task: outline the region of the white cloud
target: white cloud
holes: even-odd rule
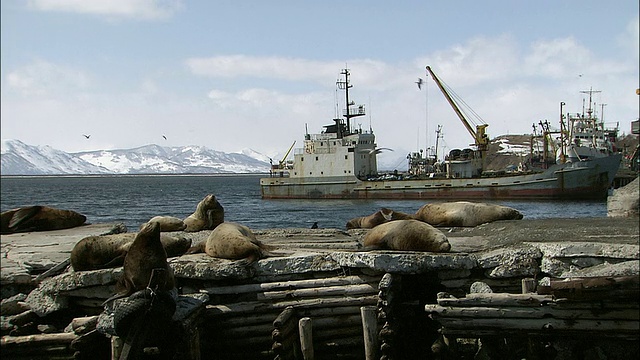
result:
[[[181,0],[77,0],[29,0],[29,6],[33,9],[41,11],[51,11],[68,12],[84,14],[103,15],[114,17],[149,19],[163,19],[171,16],[182,7]]]
[[[89,77],[82,71],[41,60],[38,60],[33,63],[10,72],[6,75],[6,84],[10,89],[14,89],[23,95],[53,95],[57,93],[65,93],[68,91],[73,91],[86,89],[90,83]]]

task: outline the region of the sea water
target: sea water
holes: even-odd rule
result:
[[[208,194],[214,194],[225,210],[225,220],[241,223],[253,229],[260,229],[294,227],[308,228],[316,221],[321,228],[344,229],[346,222],[355,217],[370,215],[383,207],[407,213],[414,213],[429,200],[264,200],[260,194],[259,175],[124,175],[120,176],[49,176],[1,177],[1,211],[32,205],[42,205],[76,211],[87,216],[87,223],[123,223],[132,231],[154,216],[174,216],[182,219],[193,213],[198,203]],[[606,201],[486,201],[512,207],[520,211],[527,219],[556,218],[606,217]]]

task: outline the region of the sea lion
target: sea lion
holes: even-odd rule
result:
[[[435,226],[450,226],[473,227],[483,223],[487,223],[499,220],[518,220],[524,217],[519,211],[506,206],[482,203],[476,203],[461,201],[459,202],[453,202],[426,204],[421,207],[416,213],[415,218]]]
[[[349,220],[346,225],[347,230],[352,229],[362,228],[369,229],[373,228],[378,225],[394,220],[401,220],[414,219],[413,215],[408,214],[396,211],[386,208],[381,208],[380,210],[370,215],[362,217],[359,217]]]
[[[215,195],[209,194],[201,201],[198,204],[195,212],[183,220],[186,227],[183,231],[190,232],[194,232],[202,230],[211,230],[213,229],[224,221],[224,209],[216,199]]]
[[[167,254],[160,240],[160,224],[156,222],[149,222],[137,233],[124,259],[123,272],[116,284],[116,295],[106,301],[107,302],[116,298],[129,296],[135,292],[150,287],[156,292],[163,291],[169,291],[175,287],[175,281],[172,269],[168,266],[167,259]],[[150,284],[150,280],[153,280],[153,284]]]
[[[79,271],[94,270],[122,266],[126,255],[132,245],[137,234],[135,233],[120,233],[122,234],[102,235],[85,237],[78,242],[71,251],[70,260],[72,267],[75,271]],[[182,255],[191,247],[191,239],[178,236],[171,236],[164,234],[160,234],[160,241],[168,257],[173,257]]]
[[[161,232],[183,231],[187,227],[183,220],[176,217],[170,216],[156,216],[152,218],[147,222],[155,221],[159,223],[160,225]],[[141,228],[146,224],[143,224],[139,227]]]
[[[240,260],[248,265],[262,258],[274,255],[270,252],[273,248],[258,241],[252,231],[246,226],[232,222],[223,222],[214,229],[206,240],[191,248],[188,253],[204,252],[211,257],[233,260]]]
[[[60,209],[44,206],[38,205],[18,208],[0,213],[0,222],[1,224],[0,233],[7,234],[23,232],[42,231],[47,231],[65,229],[76,227],[84,224],[86,220],[86,216],[71,210]]]
[[[448,252],[451,247],[446,236],[441,231],[426,223],[416,220],[409,219],[407,220],[396,220],[381,224],[370,230],[365,236],[363,240],[364,245],[363,250],[390,250],[413,251],[440,252]]]

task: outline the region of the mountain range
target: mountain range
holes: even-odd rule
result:
[[[18,140],[3,140],[2,145],[0,174],[5,175],[84,175],[95,174],[99,175],[118,174],[212,174],[239,173],[264,173],[269,171],[269,157],[252,150],[244,150],[240,153],[227,153],[210,149],[203,146],[164,147],[156,145],[148,145],[131,149],[103,150],[69,153],[46,146],[35,146],[26,144]]]
[[[18,140],[2,140],[0,175],[73,175],[146,174],[222,174],[245,173],[268,173],[270,168],[269,157],[249,148],[237,153],[227,153],[199,146],[164,147],[157,145],[148,145],[131,149],[103,150],[69,153],[46,146],[35,146],[26,144]],[[530,135],[502,135],[492,140],[486,155],[485,170],[498,170],[522,162],[531,148]],[[383,152],[378,157],[378,171],[407,170],[406,150],[397,149],[392,152]],[[625,138],[619,143],[619,147],[635,148],[637,141],[627,146]],[[283,155],[275,155],[278,160]]]

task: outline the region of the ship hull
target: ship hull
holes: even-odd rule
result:
[[[609,189],[620,164],[621,155],[618,154],[586,161],[553,165],[543,172],[515,174],[493,177],[421,179],[417,180],[395,180],[363,181],[353,177],[307,177],[303,178],[273,177],[261,179],[261,190],[263,199],[437,199],[448,200],[471,199],[531,199],[535,200],[556,199],[606,199]]]

